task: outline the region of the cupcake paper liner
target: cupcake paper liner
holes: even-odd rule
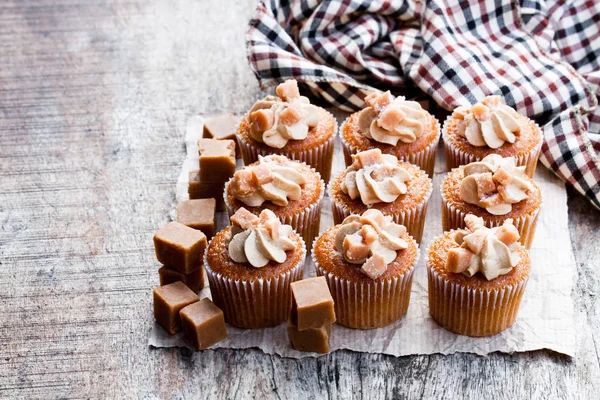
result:
[[[291,293],[290,284],[303,278],[304,267],[306,255],[306,247],[302,238],[302,256],[295,266],[280,276],[269,279],[259,278],[253,281],[247,281],[229,278],[213,271],[207,260],[208,251],[205,252],[204,265],[209,284],[213,302],[223,311],[227,323],[240,328],[264,328],[279,325],[288,319],[291,306]]]
[[[406,313],[409,305],[414,271],[420,255],[418,244],[415,261],[408,271],[401,275],[382,281],[376,281],[366,284],[337,277],[320,266],[315,257],[313,244],[312,258],[314,262],[317,275],[325,277],[334,300],[336,319],[336,323],[353,329],[370,329],[384,327],[402,318]]]
[[[527,276],[519,283],[491,290],[473,289],[464,287],[440,276],[427,261],[428,287],[428,294],[430,311],[431,315],[436,322],[448,330],[458,334],[477,337],[494,335],[510,327],[515,321],[528,278]]]
[[[401,161],[408,162],[418,166],[427,173],[429,177],[433,177],[435,164],[435,160],[439,139],[439,135],[429,146],[418,152],[404,157],[397,158]],[[346,142],[346,141],[343,135],[344,127],[349,118],[347,118],[341,126],[339,133],[343,149],[345,163],[346,167],[350,166],[352,163],[351,155],[357,154],[360,150]],[[440,131],[440,123],[436,120],[437,130]]]
[[[454,146],[448,139],[447,129],[451,114],[445,121],[442,130],[442,135],[444,143],[444,148],[446,160],[446,165],[448,170],[477,161],[480,161],[481,159],[472,155],[468,154]],[[526,166],[525,173],[531,178],[533,178],[540,153],[543,139],[543,135],[540,133],[540,141],[528,154],[518,157],[514,157],[517,165],[520,166]],[[537,123],[536,123],[534,123],[538,131],[542,131]]]
[[[395,223],[403,225],[407,228],[408,233],[414,238],[417,243],[420,243],[422,238],[429,199],[430,199],[433,188],[433,183],[430,177],[430,189],[421,203],[417,204],[414,208],[395,214],[391,215]],[[353,213],[344,205],[336,202],[331,192],[331,186],[329,186],[328,191],[329,197],[331,200],[334,225],[340,224],[347,217]]]
[[[328,113],[334,120],[334,133],[327,141],[312,149],[308,149],[298,152],[292,152],[274,148],[270,150],[259,149],[252,142],[248,142],[240,135],[236,134],[237,139],[242,155],[244,165],[248,165],[254,162],[258,161],[258,155],[265,156],[272,154],[283,155],[293,160],[304,162],[314,168],[321,176],[324,181],[328,182],[331,176],[332,163],[334,150],[335,138],[338,129],[337,122],[332,114]]]
[[[320,174],[313,168],[310,169],[317,174],[320,180],[323,189],[318,199],[315,203],[309,205],[302,211],[291,215],[287,215],[282,218],[278,216],[281,222],[289,225],[300,235],[301,235],[305,243],[312,245],[314,239],[319,233],[322,204],[322,202],[326,188],[325,183],[320,178]],[[224,195],[225,205],[230,218],[237,210],[229,203],[227,194],[231,179],[225,184],[224,191]]]
[[[466,227],[464,220],[467,214],[448,202],[443,192],[443,188],[448,175],[442,181],[440,188],[442,204],[442,223],[443,231],[448,231],[454,229],[465,229]],[[540,207],[534,210],[532,213],[524,215],[518,218],[513,218],[513,223],[520,235],[519,241],[528,251],[531,247],[533,242],[539,214],[541,208],[541,204]],[[502,225],[504,219],[498,222],[487,220],[485,216],[480,216],[483,218],[485,226],[489,228],[493,228]]]

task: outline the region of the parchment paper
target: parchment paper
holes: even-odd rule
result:
[[[429,205],[422,244],[422,252],[414,277],[408,314],[401,320],[385,328],[364,331],[350,329],[335,324],[332,329],[331,350],[346,349],[363,352],[387,354],[397,356],[421,354],[468,352],[483,355],[497,351],[509,353],[543,349],[548,349],[571,356],[575,350],[573,303],[571,296],[575,266],[568,228],[566,191],[563,183],[541,166],[537,168],[535,179],[542,191],[544,201],[530,255],[532,262],[531,274],[516,322],[511,328],[495,336],[484,338],[474,338],[457,335],[445,330],[434,322],[429,315],[427,297],[427,279],[424,261],[427,247],[435,237],[442,233],[439,186],[445,173],[444,153],[439,148],[437,156],[433,192]],[[285,324],[267,329],[243,330],[227,325],[228,338],[213,347],[218,348],[259,348],[266,353],[296,358],[320,356],[318,354],[295,351],[289,344]],[[202,135],[203,117],[194,117],[189,120],[185,141],[187,153],[177,185],[177,201],[187,199],[188,171],[198,168],[197,140]],[[185,341],[182,334],[170,336],[155,322],[150,334],[149,345],[156,347],[190,347]],[[326,196],[321,219],[321,232],[333,225],[329,200]],[[334,161],[334,175],[344,168],[341,146],[338,141]],[[304,276],[314,276],[314,266],[308,256]],[[219,230],[228,224],[227,213],[218,213]],[[206,287],[200,292],[200,297],[210,297],[210,290]],[[171,218],[176,217],[174,210]]]

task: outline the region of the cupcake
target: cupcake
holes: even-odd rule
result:
[[[488,96],[478,103],[469,108],[465,107],[458,107],[446,121],[443,128],[443,137],[448,170],[482,159],[491,154],[497,154],[503,157],[514,157],[518,166],[525,166],[526,175],[533,177],[541,149],[542,139],[542,134],[538,125],[528,118],[517,113],[513,108],[501,103],[501,96]]]
[[[425,172],[418,167],[406,162],[399,162],[395,156],[382,153],[381,149],[371,149],[352,156],[352,165],[332,180],[329,189],[329,196],[332,201],[332,209],[335,224],[339,224],[348,216],[352,214],[361,214],[369,209],[377,209],[385,215],[391,216],[396,223],[403,225],[407,228],[410,235],[419,243],[422,236],[428,201],[432,191],[432,182]]]
[[[278,325],[288,318],[291,305],[291,296],[290,283],[302,279],[306,250],[302,238],[288,225],[282,224],[273,212],[267,209],[262,211],[258,217],[242,207],[231,218],[232,226],[220,231],[210,242],[205,253],[204,264],[210,287],[213,302],[223,310],[227,323],[240,328],[262,328]]]
[[[390,216],[385,216],[377,209],[366,210],[362,215],[350,215],[341,224],[333,227],[321,234],[314,242],[312,253],[317,275],[326,277],[334,301],[337,323],[351,328],[362,329],[370,329],[386,326],[402,318],[406,313],[409,305],[413,274],[419,253],[417,244],[408,233],[405,227],[395,223]]]
[[[301,235],[306,243],[311,244],[318,233],[320,224],[321,204],[325,189],[325,185],[318,172],[303,163],[290,160],[284,156],[276,155],[265,156],[259,156],[258,161],[245,167],[241,170],[236,172],[225,186],[224,197],[227,210],[230,216],[243,207],[257,215],[264,209],[270,209],[285,224],[291,225],[293,229]]]
[[[330,113],[319,107],[310,104],[308,98],[300,95],[297,82],[293,80],[288,80],[278,86],[276,90],[277,96],[269,96],[255,103],[246,116],[242,119],[236,135],[245,165],[256,162],[259,155],[280,154],[294,160],[305,162],[317,170],[327,183],[331,173],[335,133],[337,129],[337,123],[335,119]]]
[[[402,96],[394,98],[388,91],[383,93],[379,92],[372,93],[365,98],[366,108],[351,115],[344,123],[341,128],[340,135],[343,146],[346,167],[352,164],[351,155],[359,152],[377,148],[385,154],[393,155],[400,160],[417,165],[432,178],[434,169],[436,151],[440,133],[440,126],[436,118],[423,109],[419,103],[414,101],[408,101]]]
[[[520,235],[520,241],[527,249],[531,248],[542,200],[541,190],[525,173],[525,166],[517,166],[514,157],[504,158],[498,155],[491,154],[481,160],[452,170],[446,177],[441,186],[442,210],[442,219],[443,231],[465,228],[465,218],[467,214],[473,214],[483,219],[485,225],[490,228],[501,226],[508,218],[513,221]]]
[[[455,333],[470,336],[488,336],[496,334],[510,327],[515,320],[530,272],[530,260],[526,249],[518,243],[519,233],[509,218],[501,226],[489,229],[485,226],[483,219],[469,214],[465,219],[467,229],[447,232],[433,241],[430,247],[427,261],[429,306],[431,315],[435,321],[445,328]]]

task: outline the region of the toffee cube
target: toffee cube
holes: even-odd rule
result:
[[[300,331],[297,326],[290,321],[287,325],[288,335],[294,348],[300,351],[323,353],[330,353],[330,348],[329,341],[331,333],[331,324],[326,324],[317,328],[311,328]]]
[[[227,337],[224,315],[221,309],[216,306],[210,299],[205,298],[197,302],[189,305],[181,310],[180,313],[183,331],[196,349],[201,350],[211,346]]]
[[[154,316],[157,322],[171,335],[175,334],[181,330],[181,321],[179,312],[185,307],[191,304],[199,301],[199,297],[182,282],[176,282],[153,289],[154,307]]]
[[[322,276],[298,281],[291,283],[292,301],[292,307],[290,317],[291,323],[296,326],[299,331],[303,331],[312,328],[318,328],[336,321],[334,306],[334,302],[328,287],[325,277]]]
[[[208,240],[213,237],[215,232],[215,222],[216,200],[213,198],[209,198],[205,199],[201,199],[185,200],[178,204],[177,209],[177,222],[178,222],[194,229],[202,231],[206,235]]]
[[[224,190],[225,182],[219,183],[205,183],[200,181],[200,170],[193,170],[189,172],[189,181],[188,192],[190,199],[214,198],[216,201],[216,211],[225,211]]]
[[[163,266],[158,270],[160,281],[160,285],[163,286],[176,282],[181,282],[183,283],[194,292],[197,292],[204,287],[204,280],[203,269],[202,267],[195,270],[188,274],[184,274],[176,270]]]
[[[234,140],[236,143],[236,157],[241,158],[239,147],[235,135],[238,125],[238,119],[231,112],[217,117],[209,119],[204,123],[203,134],[203,138],[222,140]]]
[[[204,252],[207,245],[207,240],[205,235],[200,231],[191,228],[177,222],[171,222],[157,231],[154,237],[154,243],[156,256],[159,262],[171,268],[186,274],[188,274],[202,266]]]
[[[235,142],[231,140],[200,139],[198,142],[199,155],[200,177],[200,182],[226,182],[233,176],[236,167],[235,148]]]

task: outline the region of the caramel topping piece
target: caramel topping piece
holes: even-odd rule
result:
[[[399,141],[403,143],[412,143],[422,136],[429,120],[429,116],[419,103],[412,101],[408,101],[403,97],[394,98],[389,91],[382,93],[373,93],[365,98],[365,103],[369,106],[360,112],[358,123],[361,132],[364,136],[377,142],[396,146]]]
[[[484,208],[493,215],[503,215],[509,213],[512,209],[512,205],[528,198],[528,192],[533,189],[533,185],[525,175],[525,167],[517,167],[514,158],[510,157],[504,158],[498,155],[488,155],[481,161],[468,164],[464,169],[465,176],[460,185],[460,195],[462,200],[468,203],[477,205]]]
[[[449,249],[446,261],[446,268],[450,271],[456,273],[462,273],[469,277],[479,272],[489,281],[501,275],[509,273],[519,262],[519,257],[515,250],[520,246],[518,243],[519,235],[510,218],[506,220],[502,226],[489,229],[484,226],[483,219],[470,214],[465,217],[465,222],[469,230],[461,235],[462,243],[458,248]]]

